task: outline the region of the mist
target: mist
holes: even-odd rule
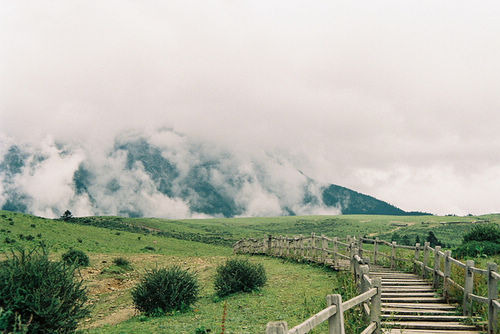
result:
[[[27,156],[23,167],[17,173],[0,172],[0,204],[7,202],[7,193],[24,195],[30,212],[50,217],[71,206],[79,215],[132,213],[177,218],[196,216],[185,201],[159,192],[156,183],[140,164],[127,168],[126,152],[117,148],[118,144],[142,137],[176,165],[181,176],[200,161],[218,160],[223,173],[210,175],[210,182],[217,184],[243,208],[241,215],[277,215],[303,195],[309,177],[322,185],[335,183],[380,198],[406,210],[417,210],[443,214],[479,214],[499,211],[497,197],[500,187],[500,135],[496,128],[500,121],[500,82],[499,3],[492,1],[473,3],[462,1],[422,1],[332,2],[268,1],[213,2],[195,1],[142,2],[54,1],[49,5],[31,1],[1,2],[0,8],[0,162],[14,144]],[[82,165],[92,173],[93,183],[86,192],[77,193],[73,177]],[[224,178],[231,174],[249,179],[237,189],[228,189]],[[294,208],[299,213],[322,213],[324,206]],[[121,189],[111,193],[107,187],[115,179]]]

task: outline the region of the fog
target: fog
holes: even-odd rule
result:
[[[43,162],[9,179],[3,174],[0,201],[5,201],[5,193],[17,188],[30,195],[32,211],[51,216],[60,210],[57,205],[73,205],[81,213],[114,214],[120,210],[102,188],[93,190],[102,204],[99,212],[90,212],[88,200],[71,192],[72,176],[82,162],[100,173],[95,187],[104,187],[106,178],[119,177],[122,185],[120,195],[130,203],[143,198],[142,211],[154,215],[182,217],[191,215],[183,201],[157,193],[149,177],[138,168],[123,171],[123,156],[113,156],[113,146],[124,136],[143,136],[166,152],[178,152],[172,157],[180,166],[189,166],[201,157],[185,149],[197,142],[208,156],[227,156],[225,170],[245,169],[251,175],[264,168],[260,182],[250,182],[234,198],[248,206],[245,215],[278,215],[280,204],[295,202],[306,180],[297,170],[323,184],[335,183],[379,198],[406,210],[419,210],[442,214],[478,214],[499,211],[497,198],[500,188],[500,133],[496,128],[500,121],[500,40],[500,4],[494,2],[438,1],[317,2],[287,1],[167,1],[52,1],[48,4],[34,1],[0,2],[0,154],[4,155],[13,143],[32,155],[41,154],[47,157]],[[287,198],[273,197],[267,187]],[[166,127],[181,135],[165,134]],[[320,206],[309,212],[322,212]],[[70,153],[62,154],[64,146]]]

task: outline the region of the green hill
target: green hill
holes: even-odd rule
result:
[[[170,220],[153,218],[87,217],[74,218],[67,222],[7,211],[0,211],[0,258],[4,258],[18,246],[31,248],[44,243],[54,260],[60,259],[61,254],[71,248],[85,251],[90,257],[90,267],[80,269],[78,276],[84,280],[93,306],[91,317],[81,323],[81,329],[87,333],[144,333],[159,332],[192,333],[203,328],[216,332],[220,330],[223,308],[226,301],[228,313],[226,328],[228,332],[263,332],[266,323],[271,320],[286,319],[293,327],[325,306],[325,295],[331,293],[350,293],[346,286],[351,281],[349,277],[320,267],[283,261],[279,259],[262,257],[251,257],[251,261],[262,263],[268,272],[269,282],[260,292],[248,294],[238,294],[222,300],[214,296],[213,281],[216,267],[232,255],[231,243],[243,237],[264,237],[269,234],[278,235],[308,234],[312,232],[334,236],[357,235],[380,235],[389,240],[395,233],[401,235],[408,234],[412,240],[416,235],[423,236],[430,230],[434,231],[437,237],[446,243],[460,242],[461,235],[471,228],[472,222],[483,221],[500,222],[500,214],[477,217],[399,216],[363,215],[282,217],[258,218],[233,218]],[[197,272],[202,286],[201,298],[190,311],[157,318],[145,318],[135,313],[129,291],[139,280],[145,269],[157,266],[169,266],[175,264]],[[132,263],[132,270],[122,270],[112,264],[115,257],[124,257]]]

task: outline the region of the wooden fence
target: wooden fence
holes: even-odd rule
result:
[[[432,248],[427,241],[422,247],[418,242],[415,246],[399,245],[395,242],[366,238],[330,238],[323,235],[318,236],[312,232],[311,236],[269,236],[263,239],[242,239],[234,244],[234,253],[260,254],[279,257],[293,258],[299,261],[308,261],[321,263],[340,269],[348,260],[352,271],[360,289],[360,295],[343,303],[340,295],[327,295],[327,308],[314,315],[301,324],[289,329],[286,322],[269,322],[266,330],[266,334],[296,334],[307,333],[321,323],[328,320],[330,333],[344,333],[343,313],[357,305],[362,304],[365,311],[370,317],[370,324],[361,334],[380,333],[380,280],[369,278],[369,263],[389,265],[392,269],[400,267],[405,263],[410,265],[411,271],[431,280],[435,288],[441,288],[444,297],[449,301],[453,287],[462,291],[462,307],[464,315],[472,316],[472,302],[486,304],[488,308],[488,333],[495,334],[498,330],[498,312],[500,308],[498,297],[498,284],[500,277],[497,264],[488,262],[487,269],[475,268],[473,260],[468,260],[464,263],[452,257],[450,251],[442,251],[440,245]],[[474,274],[483,276],[487,282],[487,296],[481,296],[474,293]],[[463,271],[463,287],[452,278],[453,268],[461,268],[457,272]],[[400,255],[397,250],[405,250],[406,257]],[[365,248],[363,244],[372,245]],[[382,252],[384,247],[388,252]]]

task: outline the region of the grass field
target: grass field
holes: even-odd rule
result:
[[[223,309],[227,301],[226,333],[250,333],[263,332],[267,321],[286,320],[292,326],[299,323],[325,306],[325,296],[330,293],[341,293],[347,299],[355,293],[348,274],[340,274],[318,266],[294,263],[272,258],[251,257],[251,261],[261,263],[265,266],[269,279],[267,285],[257,293],[237,294],[221,300],[214,295],[213,280],[216,267],[232,255],[231,243],[244,237],[263,237],[268,234],[279,235],[309,234],[313,232],[330,236],[365,235],[390,239],[394,233],[408,235],[411,240],[418,235],[423,238],[431,229],[441,241],[451,245],[459,245],[463,234],[471,228],[471,222],[484,221],[500,222],[500,214],[477,217],[397,216],[373,216],[363,215],[256,218],[167,220],[153,218],[87,217],[77,218],[69,222],[48,219],[0,210],[0,257],[5,257],[13,247],[20,246],[30,248],[42,243],[50,250],[52,258],[59,259],[62,253],[72,248],[85,251],[90,257],[92,265],[79,271],[88,289],[93,308],[91,317],[82,322],[82,331],[86,333],[195,333],[203,329],[210,329],[211,333],[220,332]],[[201,297],[191,311],[158,318],[143,317],[135,312],[129,291],[137,282],[146,269],[156,266],[168,266],[174,264],[196,271],[202,286]],[[132,270],[122,270],[111,263],[118,256],[127,258],[132,264]],[[347,321],[352,327],[357,323],[353,318]],[[482,263],[492,259],[478,259]]]

